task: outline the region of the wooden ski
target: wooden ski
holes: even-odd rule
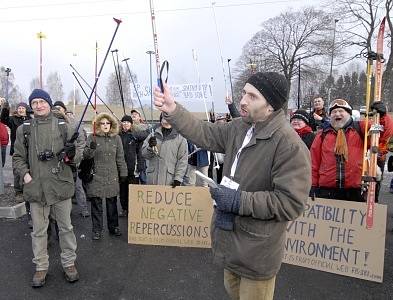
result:
[[[372,118],[372,124],[369,130],[370,138],[370,164],[368,174],[369,182],[367,192],[367,202],[366,225],[367,229],[371,229],[373,226],[373,222],[375,203],[376,182],[377,170],[377,161],[379,144],[380,132],[383,131],[383,126],[380,125],[380,117],[378,112],[374,111]],[[377,52],[374,58],[376,60],[375,69],[374,99],[374,101],[381,101],[381,91],[384,59],[383,58],[384,30],[385,32],[385,18],[383,18],[380,25],[377,40]]]

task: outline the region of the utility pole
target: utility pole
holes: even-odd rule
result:
[[[41,32],[39,32],[38,34],[37,32],[37,37],[40,41],[40,60],[39,62],[40,70],[39,74],[40,73],[40,87],[42,90],[43,86],[43,81],[42,76],[43,70],[42,72],[43,67],[42,66],[42,39],[47,37]]]

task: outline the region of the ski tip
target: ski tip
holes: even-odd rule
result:
[[[118,19],[113,17],[113,20],[118,24],[119,24],[123,21],[119,19]]]

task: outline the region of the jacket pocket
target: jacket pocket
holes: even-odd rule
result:
[[[39,184],[40,183],[33,179],[28,183],[26,184],[25,182],[23,185],[23,195],[25,200],[29,202],[40,202],[42,197],[42,190]]]
[[[277,222],[273,220],[267,221],[260,220],[249,217],[239,217],[234,219],[237,226],[243,234],[242,234],[245,238],[254,239],[265,239],[270,237],[275,226]]]

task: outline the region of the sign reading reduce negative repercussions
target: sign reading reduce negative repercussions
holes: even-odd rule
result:
[[[200,187],[179,187],[173,188],[170,186],[130,185],[129,217],[128,222],[128,242],[134,244],[160,245],[167,246],[211,248],[210,228],[210,224],[213,211],[213,203],[208,189]]]
[[[375,204],[374,224],[371,230],[366,229],[366,204],[362,203],[323,199],[309,200],[305,212],[296,220],[288,223],[285,249],[284,262],[290,264],[363,279],[382,283],[383,275],[385,242],[387,206]]]

